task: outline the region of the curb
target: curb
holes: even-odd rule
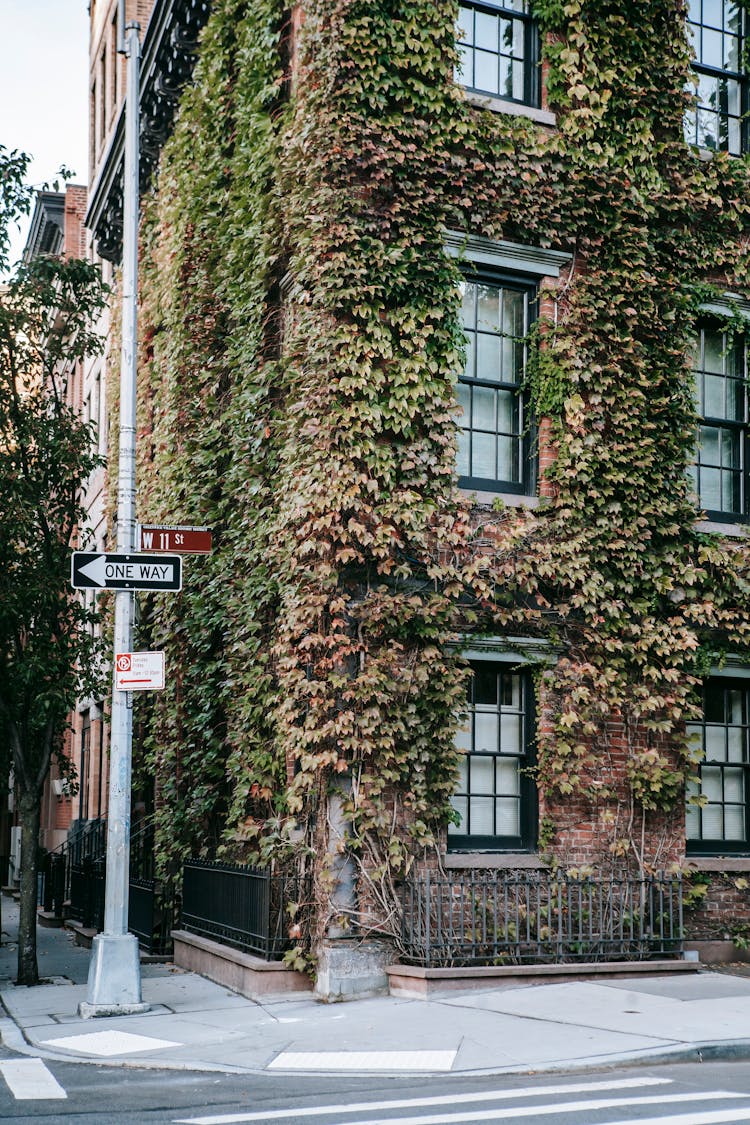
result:
[[[455,1078],[531,1074],[579,1073],[616,1068],[676,1064],[685,1062],[738,1061],[750,1059],[750,1039],[724,1041],[710,1041],[659,1048],[543,1063],[537,1065],[523,1064],[501,1067],[483,1067],[439,1072],[440,1078]],[[277,1069],[270,1073],[266,1067],[242,1067],[234,1065],[166,1058],[159,1059],[133,1058],[108,1059],[49,1050],[30,1041],[11,1018],[0,1018],[0,1043],[13,1052],[50,1061],[141,1070],[161,1070],[260,1076],[272,1078],[288,1075],[304,1078],[345,1076],[354,1077],[372,1077],[376,1072],[368,1071],[357,1074],[351,1071],[327,1070],[289,1070]],[[377,1071],[377,1077],[388,1078],[431,1077],[435,1072],[401,1071]]]

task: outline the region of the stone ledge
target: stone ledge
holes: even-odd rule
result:
[[[280,962],[270,962],[204,937],[178,930],[172,932],[174,943],[173,963],[182,968],[196,973],[251,999],[273,993],[290,992],[305,992],[312,990],[312,982],[306,974],[288,968]]]
[[[37,921],[40,926],[44,928],[62,928],[64,924],[64,919],[53,912],[37,909]]]
[[[708,965],[712,964],[733,963],[739,962],[746,963],[750,962],[750,950],[737,947],[732,940],[712,939],[705,939],[701,940],[685,940],[684,947],[686,951],[696,951],[702,963]]]
[[[92,947],[93,939],[98,932],[95,928],[85,927],[80,923],[70,919],[65,920],[65,928],[73,934],[76,945],[89,949]]]
[[[689,869],[706,872],[725,873],[750,872],[750,856],[725,856],[721,857],[690,855],[687,859]],[[725,674],[732,675],[732,671]]]
[[[508,987],[574,980],[596,980],[602,977],[615,978],[626,978],[665,974],[698,972],[701,967],[699,961],[660,960],[644,962],[611,962],[541,965],[476,966],[464,968],[428,968],[404,965],[386,966],[390,995],[424,998],[438,991],[452,991],[498,987]]]

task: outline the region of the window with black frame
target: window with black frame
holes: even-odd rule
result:
[[[747,17],[742,4],[726,0],[689,0],[688,17],[688,32],[694,55],[693,67],[697,80],[694,102],[685,119],[685,134],[688,142],[704,149],[726,151],[736,156],[748,151],[748,126],[745,118],[748,110],[748,86],[744,54]]]
[[[688,725],[688,731],[701,751],[698,782],[688,783],[688,798],[703,798],[700,804],[688,800],[686,816],[686,838],[688,851],[709,853],[744,852],[750,850],[748,823],[748,774],[750,759],[748,742],[750,695],[750,680],[713,678],[706,681],[703,690],[703,720]]]
[[[536,107],[539,103],[538,59],[538,31],[529,9],[529,0],[484,0],[475,3],[461,2],[459,9],[457,43],[460,57],[456,80],[468,89]]]
[[[720,520],[744,520],[748,515],[747,472],[748,409],[746,378],[746,349],[744,335],[702,326],[697,337],[694,363],[696,407],[701,417],[697,442],[696,459],[692,469],[692,478],[701,508],[712,518]]]
[[[536,801],[534,784],[526,769],[530,765],[533,730],[533,695],[529,674],[499,662],[477,661],[472,664],[473,675],[470,681],[466,715],[457,735],[457,746],[465,753],[460,766],[459,784],[451,803],[460,819],[458,824],[450,824],[448,841],[450,850],[513,850],[528,849],[534,844],[536,824]]]
[[[488,277],[467,277],[461,284],[463,326],[466,338],[466,360],[457,391],[459,408],[458,474],[461,486],[488,490],[530,494],[533,485],[524,386],[524,377],[527,355],[527,336],[535,305],[535,286],[502,281]]]

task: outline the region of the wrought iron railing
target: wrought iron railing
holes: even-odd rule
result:
[[[171,953],[173,944],[171,934],[176,922],[176,904],[175,881],[172,875],[158,877],[156,872],[155,851],[155,831],[153,819],[147,819],[131,834],[128,920],[130,932],[136,935],[143,950],[148,953],[163,956]]]
[[[39,905],[60,919],[68,917],[87,928],[102,930],[104,917],[106,874],[106,820],[96,820],[87,823],[56,850],[45,855],[40,865]],[[157,878],[155,871],[153,822],[147,819],[131,833],[129,900],[129,930],[138,937],[141,948],[147,953],[165,955],[172,951],[171,932],[175,924],[175,887],[173,878]]]
[[[70,838],[67,845],[66,882],[68,916],[86,928],[101,930],[103,926],[104,911],[106,857],[106,821],[99,819],[86,823],[80,832]]]
[[[474,870],[447,878],[429,872],[406,881],[403,890],[402,952],[406,960],[426,967],[638,960],[681,955],[683,936],[682,884],[679,876],[636,877],[622,876],[578,878],[550,872],[508,873]]]
[[[292,908],[304,898],[304,883],[301,877],[272,873],[267,869],[190,859],[183,868],[182,905],[181,925],[183,929],[269,960],[279,959],[293,943],[288,936]]]

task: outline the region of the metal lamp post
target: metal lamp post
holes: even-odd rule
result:
[[[128,911],[132,742],[132,693],[113,688],[111,713],[110,778],[107,836],[105,916],[103,932],[94,937],[89,970],[87,1000],[78,1007],[81,1017],[137,1013],[149,1009],[142,1001],[138,939],[128,932]],[[118,23],[118,52],[127,56],[123,221],[122,322],[118,488],[117,551],[124,554],[135,552],[135,468],[138,276],[140,27],[137,22],[124,23],[124,0],[119,0]],[[118,590],[115,597],[114,654],[133,651],[134,594],[132,590]]]

